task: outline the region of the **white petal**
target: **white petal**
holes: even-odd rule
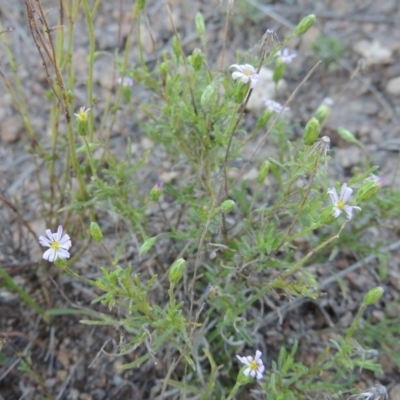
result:
[[[258,362],[258,361],[262,355],[262,353],[258,350],[257,349],[254,360],[257,362]]]
[[[243,82],[241,83],[248,83],[250,79],[250,77],[246,75],[242,75],[241,81]]]
[[[67,248],[66,246],[68,246],[68,248],[72,246],[72,245],[69,235],[68,236],[67,234],[63,236],[59,242],[62,247]]]
[[[243,73],[241,72],[236,71],[232,73],[232,78],[235,80],[242,77],[243,75]]]
[[[330,195],[332,203],[336,205],[338,201],[338,196],[335,188],[330,188],[332,189],[329,189],[327,193]]]
[[[246,368],[243,372],[245,376],[249,376],[252,372],[250,368]]]
[[[60,249],[57,253],[58,258],[62,259],[66,259],[70,258],[70,253],[68,251],[64,249]]]
[[[59,225],[55,238],[56,241],[60,241],[62,235],[63,229],[61,225]]]
[[[241,363],[248,364],[246,357],[242,357],[238,355],[235,356],[239,359],[239,360]]]
[[[353,190],[350,188],[344,183],[342,186],[341,192],[340,195],[340,200],[346,203],[348,202],[352,194]]]
[[[340,215],[342,211],[338,208],[339,207],[334,206],[334,212],[333,216],[336,218],[338,218]]]
[[[261,371],[257,371],[257,376],[255,377],[259,380],[263,378],[262,372]]]
[[[234,68],[238,69],[238,70],[242,71],[242,66],[238,64],[234,64],[230,66],[229,69]]]
[[[47,229],[46,232],[47,235],[51,242],[52,240],[53,242],[53,235],[50,229]]]
[[[51,248],[47,250],[46,251],[43,255],[43,259],[45,259],[51,262],[53,262],[55,258],[56,254],[56,252]]]
[[[39,239],[39,241],[41,245],[46,247],[50,247],[51,243],[49,239],[43,236],[40,236]]]

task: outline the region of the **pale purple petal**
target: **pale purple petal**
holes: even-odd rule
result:
[[[262,353],[258,350],[257,349],[254,360],[257,362],[258,362],[262,355]]]
[[[71,247],[72,244],[70,239],[69,235],[65,234],[61,239],[60,241],[60,245],[65,248],[67,247],[65,246]]]
[[[347,187],[346,183],[345,182],[342,186],[340,196],[340,200],[345,203],[347,203],[349,200],[351,196],[353,191],[351,188]]]
[[[332,203],[335,204],[337,204],[338,200],[338,196],[335,188],[332,188],[328,190],[328,194],[330,195]]]
[[[232,73],[232,78],[235,80],[243,76],[243,73],[241,72],[236,71]]]
[[[242,66],[238,64],[234,64],[230,66],[229,69],[234,68],[238,69],[239,71],[243,71],[242,68]]]
[[[46,232],[46,234],[50,240],[51,242],[53,239],[53,235],[50,229],[47,229]]]
[[[65,249],[61,249],[57,251],[57,254],[58,258],[62,259],[66,259],[70,257],[70,253],[66,250]]]
[[[241,78],[242,83],[248,83],[250,79],[250,77],[244,74],[243,74]]]
[[[60,241],[62,235],[63,229],[61,225],[59,225],[57,232],[54,237],[55,241]]]
[[[54,261],[55,255],[56,255],[55,251],[51,248],[47,250],[46,251],[43,255],[43,258],[51,262]]]
[[[333,216],[336,218],[338,218],[340,216],[341,212],[341,211],[338,207],[334,206],[334,212]]]
[[[40,236],[39,239],[39,241],[41,245],[46,247],[50,247],[51,243],[49,239],[43,236]]]

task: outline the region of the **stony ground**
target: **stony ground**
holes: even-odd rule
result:
[[[330,137],[332,146],[330,175],[340,181],[368,159],[378,165],[385,184],[399,186],[400,114],[400,6],[397,0],[367,1],[324,0],[316,2],[307,0],[272,2],[249,0],[236,0],[234,26],[230,28],[226,62],[227,66],[235,62],[235,51],[250,51],[259,40],[266,29],[273,29],[282,39],[302,17],[310,13],[318,15],[317,23],[305,37],[292,44],[299,56],[287,69],[286,84],[280,91],[280,100],[284,101],[317,61],[312,52],[312,45],[319,35],[336,38],[342,44],[344,51],[328,65],[322,65],[300,89],[292,103],[289,118],[295,124],[303,125],[326,96],[335,100],[335,108],[323,132]],[[0,354],[0,399],[38,399],[48,392],[58,399],[154,399],[160,392],[161,380],[166,374],[165,365],[147,365],[141,370],[132,370],[122,373],[117,370],[118,365],[131,361],[130,356],[116,357],[100,353],[101,348],[111,354],[116,348],[121,332],[112,328],[86,326],[78,323],[80,316],[65,316],[56,318],[51,326],[44,324],[20,301],[19,296],[3,288],[0,278],[0,337],[7,337],[4,359]],[[35,181],[35,166],[26,150],[32,145],[4,85],[0,80],[0,196],[7,201],[0,202],[0,264],[9,275],[45,307],[64,308],[75,306],[88,307],[95,294],[74,279],[59,276],[55,270],[43,271],[40,261],[41,254],[21,218],[36,232],[43,230],[39,198],[39,189]],[[273,312],[263,320],[269,334],[266,344],[272,347],[280,337],[303,339],[310,337],[313,332],[335,326],[347,327],[356,311],[368,282],[376,279],[376,261],[372,256],[366,269],[358,264],[353,254],[346,254],[331,267],[342,274],[350,290],[345,300],[339,298],[324,266],[318,266],[328,299],[323,303],[298,302],[280,307],[281,319]],[[2,39],[11,44],[28,104],[33,126],[41,139],[48,137],[48,109],[43,100],[47,89],[45,76],[27,28],[26,17],[22,2],[0,1],[0,21],[3,27],[14,27],[13,31],[2,35]],[[112,58],[106,56],[122,46],[130,30],[130,2],[104,1],[100,6],[95,22],[97,50],[105,52],[96,62],[95,77],[99,111],[115,84],[116,74]],[[203,1],[171,1],[176,25],[181,34],[188,54],[198,45],[194,29],[195,11],[201,10],[206,18],[210,58],[216,61],[220,59],[224,13],[219,0]],[[176,178],[176,173],[170,170],[165,154],[141,134],[128,115],[120,115],[113,130],[111,146],[116,150],[122,149],[130,137],[138,154],[151,147],[156,155],[144,175],[143,182],[168,181]],[[399,230],[387,230],[383,233],[391,254],[385,303],[371,311],[376,320],[400,315],[400,283]],[[160,0],[149,0],[147,10],[148,24],[143,29],[147,61],[151,64],[162,51],[169,48],[172,30]],[[88,40],[82,17],[77,26],[74,60],[77,72],[77,104],[85,104]],[[400,375],[397,365],[382,358],[385,375],[363,374],[359,383],[360,389],[379,381],[390,389],[392,400],[400,400]],[[43,381],[41,387],[27,374],[17,369],[28,350]],[[335,132],[338,126],[346,127],[365,145],[364,149],[344,142]],[[0,69],[11,80],[11,71],[4,53],[4,47],[0,45]],[[314,356],[305,347],[299,352],[304,362],[311,361]],[[56,17],[58,7],[48,0],[44,5]],[[139,86],[135,91],[137,101],[143,101],[145,94]],[[255,141],[246,151],[253,152]],[[78,265],[80,272],[84,273],[84,265]],[[132,50],[132,62],[138,54]],[[319,340],[325,340],[323,330]],[[246,179],[252,179],[250,170]]]

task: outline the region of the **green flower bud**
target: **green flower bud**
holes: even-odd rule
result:
[[[316,17],[314,14],[310,14],[301,21],[296,27],[294,33],[297,37],[304,35],[313,25],[316,19]]]
[[[57,258],[54,262],[55,265],[62,270],[64,270],[65,269],[67,265],[67,261],[64,259]]]
[[[247,376],[244,374],[244,370],[246,370],[247,366],[243,366],[245,367],[242,367],[238,374],[236,382],[242,386],[254,382],[254,378],[250,377],[252,376]]]
[[[224,213],[228,213],[232,211],[235,207],[235,202],[232,200],[225,200],[221,205],[221,209]]]
[[[205,32],[205,24],[203,15],[199,12],[197,12],[195,18],[195,22],[197,34],[200,36],[198,37],[203,37]]]
[[[160,72],[164,74],[170,71],[171,67],[170,69],[170,63],[167,61],[162,62],[159,66],[159,68]]]
[[[78,113],[74,114],[76,117],[76,124],[77,130],[79,135],[83,137],[87,135],[89,127],[89,123],[88,116],[90,109],[90,108],[85,109],[85,107],[81,107]]]
[[[150,200],[154,202],[157,202],[160,198],[163,192],[164,184],[161,182],[159,182],[151,189],[150,194]]]
[[[319,122],[316,118],[312,118],[307,122],[303,135],[303,141],[306,146],[311,146],[315,143],[318,138],[320,131],[320,126]]]
[[[247,82],[246,84],[241,82],[240,80],[237,80],[235,86],[235,88],[233,94],[233,99],[236,104],[241,104],[244,100],[249,90],[249,85]]]
[[[177,284],[182,278],[185,268],[186,261],[182,258],[181,258],[177,260],[176,260],[170,268],[169,275],[169,280],[170,284]]]
[[[369,306],[377,303],[381,298],[384,292],[384,289],[381,287],[379,286],[372,289],[364,296],[363,303],[365,306]]]
[[[205,87],[200,99],[200,104],[201,102],[202,107],[211,107],[215,104],[216,96],[217,91],[215,85],[212,81],[212,83]]]
[[[337,130],[341,138],[346,141],[346,142],[355,144],[362,148],[364,148],[364,145],[357,139],[355,137],[351,132],[344,128],[340,127],[336,129]]]
[[[319,223],[323,225],[328,225],[332,223],[336,218],[334,216],[334,211],[332,206],[328,206],[321,214],[320,216]]]
[[[188,57],[188,59],[191,64],[196,71],[200,70],[201,66],[202,67],[204,59],[204,54],[199,48],[195,48],[191,56]]]
[[[273,75],[273,80],[277,85],[282,78],[284,74],[285,70],[286,67],[284,62],[279,58],[276,63]]]
[[[101,229],[97,223],[95,222],[91,222],[89,231],[94,241],[95,241],[98,243],[102,243],[103,239],[103,235]]]
[[[368,200],[379,192],[381,188],[381,181],[379,178],[373,179],[375,178],[371,178],[364,184],[359,188],[357,192],[355,197],[355,201],[358,203],[364,202]]]
[[[262,184],[264,181],[269,171],[270,167],[270,162],[267,160],[262,163],[257,180],[258,184]]]
[[[319,122],[321,124],[328,118],[332,110],[332,107],[334,104],[333,100],[329,98],[325,98],[321,104],[317,109],[314,115],[314,119],[315,117]]]

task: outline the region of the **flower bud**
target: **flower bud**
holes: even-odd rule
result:
[[[170,284],[177,284],[182,278],[185,268],[186,261],[182,258],[181,258],[177,260],[176,260],[170,268],[169,275],[169,280]]]
[[[346,142],[355,144],[362,148],[364,148],[364,146],[351,132],[344,128],[340,127],[336,129],[337,130],[341,138],[346,141]]]
[[[328,118],[332,110],[333,104],[334,106],[334,101],[330,98],[325,98],[317,109],[314,115],[314,119],[315,117],[319,122],[321,124]]]
[[[270,167],[270,162],[267,160],[262,163],[257,180],[258,184],[262,184],[264,181],[269,171]]]
[[[205,87],[200,99],[200,104],[201,102],[202,107],[211,107],[214,105],[216,97],[216,88],[213,82],[212,83]]]
[[[195,18],[195,22],[197,34],[200,36],[198,37],[203,37],[205,32],[205,24],[203,15],[199,12],[197,12]]]
[[[163,192],[164,185],[163,182],[159,182],[151,189],[150,194],[150,200],[154,202],[157,202],[160,198]]]
[[[359,203],[364,202],[368,200],[379,192],[381,188],[381,181],[378,177],[377,179],[371,178],[359,188],[356,194],[355,199],[357,203]]]
[[[78,113],[74,114],[76,117],[76,124],[77,130],[79,135],[83,137],[87,135],[89,127],[89,122],[88,117],[90,109],[90,108],[85,109],[85,107],[81,107]]]
[[[54,262],[55,265],[62,270],[66,269],[67,263],[66,259],[57,258]]]
[[[103,239],[103,235],[101,229],[97,223],[92,221],[90,225],[90,229],[89,230],[92,237],[94,241],[95,241],[98,243],[102,243]]]
[[[235,207],[235,202],[232,200],[225,200],[221,205],[221,209],[224,213],[228,213],[232,211]]]
[[[304,35],[313,25],[315,21],[316,17],[314,14],[310,14],[301,21],[300,22],[296,27],[294,33],[297,37]]]
[[[191,64],[196,71],[200,70],[201,66],[202,67],[204,59],[204,54],[199,48],[195,48],[191,56],[188,57],[188,59]]]
[[[276,63],[275,66],[275,68],[273,74],[273,80],[277,85],[280,80],[281,80],[284,74],[285,70],[286,67],[284,62],[279,58]]]
[[[319,122],[316,118],[312,118],[307,122],[303,135],[303,141],[306,146],[311,146],[315,143],[318,138],[320,131],[320,126]]]
[[[321,214],[320,216],[319,223],[323,225],[328,225],[332,223],[336,218],[334,216],[334,211],[332,206],[328,206]]]
[[[235,88],[233,94],[233,99],[236,104],[241,104],[244,100],[249,90],[249,86],[248,83],[242,83],[239,79],[236,83]]]
[[[365,306],[369,306],[377,303],[381,298],[384,292],[384,289],[381,287],[379,286],[372,289],[364,296],[363,303]]]

